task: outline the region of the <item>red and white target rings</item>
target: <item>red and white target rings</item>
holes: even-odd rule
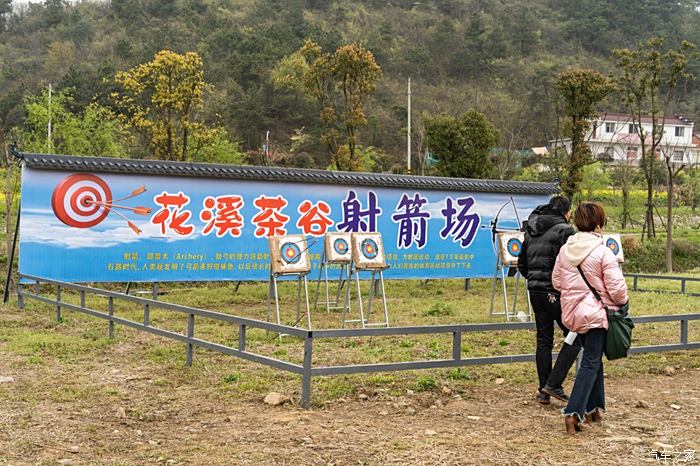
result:
[[[110,210],[109,205],[112,200],[112,193],[106,182],[99,177],[91,174],[74,174],[67,177],[58,184],[52,193],[52,206],[54,213],[58,219],[68,226],[79,228],[89,228],[98,224],[106,218]]]

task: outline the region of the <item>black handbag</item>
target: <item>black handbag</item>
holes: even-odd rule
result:
[[[632,331],[634,324],[632,320],[629,316],[629,301],[621,306],[618,311],[612,311],[603,304],[608,318],[608,330],[606,334],[605,348],[604,352],[608,360],[613,360],[627,357],[631,345]],[[577,267],[584,281],[596,298],[602,303],[602,298],[595,288],[590,285],[579,264]]]

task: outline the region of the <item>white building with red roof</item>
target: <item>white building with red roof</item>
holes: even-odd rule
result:
[[[602,113],[594,122],[587,136],[586,140],[593,154],[597,159],[616,164],[628,163],[632,165],[637,165],[641,162],[642,150],[640,137],[635,126],[641,123],[633,121],[632,115],[615,113]],[[694,133],[694,122],[688,118],[681,115],[667,117],[658,122],[663,124],[664,133],[658,148],[657,158],[669,156],[674,164],[690,166],[697,166],[700,161],[700,137]],[[642,117],[641,124],[646,136],[647,147],[651,146],[651,139],[652,121],[651,117]],[[559,141],[559,145],[569,150],[571,146],[571,139]]]

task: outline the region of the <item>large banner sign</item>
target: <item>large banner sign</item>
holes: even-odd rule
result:
[[[495,259],[490,223],[503,204],[509,201],[511,194],[455,192],[300,183],[168,176],[73,172],[23,167],[20,257],[20,273],[70,282],[111,282],[257,280],[267,279],[270,265],[268,237],[291,234],[306,235],[313,272],[320,264],[324,235],[328,232],[381,232],[388,266],[386,278],[416,278],[485,277],[493,274]],[[547,201],[548,194],[529,195],[512,194],[520,218],[524,220],[535,206]],[[502,212],[498,227],[518,228],[513,206],[507,206]]]

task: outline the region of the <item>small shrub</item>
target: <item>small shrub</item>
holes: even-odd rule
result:
[[[437,317],[450,316],[454,315],[454,308],[449,304],[442,302],[436,302],[427,310],[422,314],[425,316],[432,316]]]
[[[660,273],[666,271],[665,255],[666,249],[666,244],[664,240],[647,240],[642,243],[636,244],[625,238],[623,245],[625,256],[625,263],[623,268],[626,272],[633,273]],[[678,240],[673,242],[673,259],[674,271],[679,272],[683,272],[691,270],[697,267],[700,262],[700,245],[686,240]],[[630,248],[626,249],[629,244]]]
[[[422,375],[417,378],[416,383],[416,387],[417,391],[425,391],[432,390],[437,388],[437,383],[434,378],[430,376],[426,376]]]
[[[463,368],[452,368],[446,375],[447,378],[454,380],[469,380],[471,377],[467,371],[462,369]]]
[[[242,376],[239,372],[234,372],[232,373],[224,376],[223,378],[223,382],[227,384],[233,383],[237,382],[241,380]]]

